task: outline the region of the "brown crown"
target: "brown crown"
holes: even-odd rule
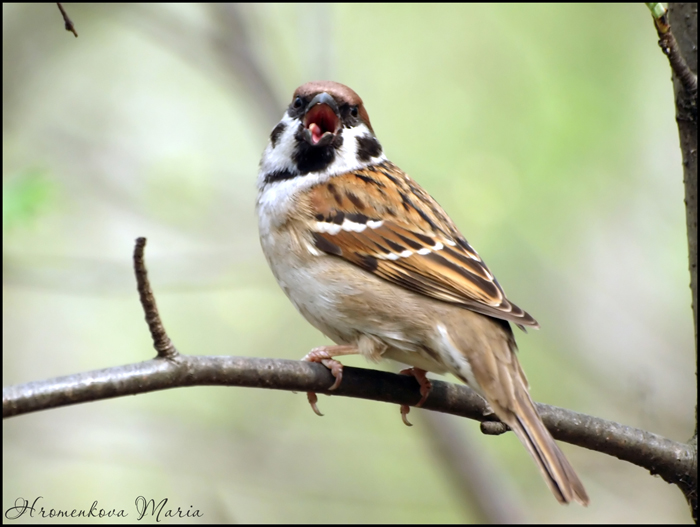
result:
[[[332,81],[312,81],[302,85],[295,90],[293,98],[300,97],[311,98],[320,93],[324,92],[332,96],[339,105],[346,104],[353,106],[358,106],[358,111],[359,117],[368,127],[374,134],[367,112],[359,95],[350,88],[342,84]]]

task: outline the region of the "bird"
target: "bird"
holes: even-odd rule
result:
[[[280,122],[273,128],[259,165],[256,206],[261,247],[272,272],[282,290],[305,319],[336,344],[313,349],[303,360],[325,364],[335,377],[331,391],[341,383],[343,366],[335,357],[358,354],[372,361],[389,359],[411,366],[402,372],[417,377],[423,404],[431,388],[425,372],[451,373],[482,396],[496,416],[513,430],[535,461],[547,485],[559,502],[587,505],[590,501],[582,482],[544,424],[529,393],[529,385],[516,354],[517,347],[510,323],[522,328],[539,329],[536,319],[507,299],[501,285],[440,205],[415,181],[385,156],[361,97],[350,88],[334,81],[311,81],[297,88]],[[315,392],[308,394],[310,404],[318,415]],[[404,423],[409,409],[401,408]]]

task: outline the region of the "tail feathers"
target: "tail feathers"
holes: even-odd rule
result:
[[[587,507],[589,498],[582,483],[571,465],[557,445],[554,439],[543,423],[528,393],[524,390],[516,390],[516,401],[517,409],[513,408],[513,413],[507,423],[513,430],[536,462],[546,482],[559,502],[566,504],[575,501]]]

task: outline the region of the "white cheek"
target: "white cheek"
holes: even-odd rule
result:
[[[279,137],[274,148],[269,141],[261,159],[261,163],[258,178],[258,189],[262,190],[264,183],[264,175],[270,172],[287,169],[293,170],[294,166],[291,159],[293,154],[295,142],[294,135],[300,123],[290,117],[285,113],[280,123],[287,125]]]
[[[343,139],[343,144],[337,152],[333,163],[323,170],[287,179],[265,183],[265,175],[275,171],[288,170],[293,172],[297,169],[292,160],[296,140],[294,136],[298,128],[299,120],[290,118],[286,113],[280,122],[287,126],[279,136],[274,149],[269,142],[261,160],[257,183],[259,193],[257,204],[260,232],[268,232],[273,226],[278,226],[285,222],[294,202],[295,197],[306,190],[335,176],[387,160],[383,153],[363,163],[357,157],[358,144],[357,138],[371,134],[368,128],[363,124],[353,128],[344,128],[341,132]],[[355,230],[361,227],[348,224],[345,230]],[[380,226],[381,222],[376,222],[376,226]],[[375,224],[369,226],[375,229]],[[339,231],[342,227],[336,227]]]
[[[296,140],[294,136],[299,125],[299,121],[290,117],[285,113],[281,121],[286,127],[277,139],[275,147],[269,142],[262,157],[258,175],[257,186],[259,191],[257,205],[259,220],[259,229],[261,233],[266,233],[285,222],[292,207],[294,197],[304,190],[327,179],[329,175],[325,173],[321,174],[309,174],[303,177],[296,177],[269,183],[265,183],[265,176],[271,172],[285,170],[293,171],[297,170],[292,161]]]
[[[372,135],[366,125],[361,124],[353,128],[342,128],[341,133],[343,140],[342,146],[336,152],[333,162],[322,171],[309,173],[295,179],[309,179],[314,180],[320,177],[338,175],[388,160],[383,152],[367,161],[360,161],[357,156],[358,148],[357,137]],[[295,167],[292,161],[296,140],[294,136],[298,127],[298,121],[290,119],[286,114],[282,122],[288,125],[277,141],[277,146],[273,149],[270,143],[263,156],[258,179],[258,189],[262,191],[265,186],[264,179],[265,174],[273,171],[287,169],[294,171]]]
[[[326,171],[334,175],[341,174],[387,160],[382,150],[379,156],[373,157],[368,161],[361,162],[357,157],[358,143],[356,138],[372,134],[365,124],[361,124],[352,128],[344,128],[341,133],[343,139],[343,143],[341,147],[336,153],[336,158]]]

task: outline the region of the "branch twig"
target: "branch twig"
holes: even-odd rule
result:
[[[72,32],[76,38],[79,36],[72,21],[63,7],[61,3],[56,3],[63,17],[65,25],[65,30]]]
[[[170,359],[174,359],[179,353],[168,336],[162,323],[148,277],[144,261],[144,250],[146,243],[146,238],[140,236],[136,241],[133,258],[135,273],[140,300],[145,314],[145,318],[150,330],[155,348],[158,354],[158,357]]]
[[[698,88],[697,75],[692,72],[681,53],[677,42],[671,30],[667,15],[667,10],[662,3],[646,3],[652,14],[659,39],[659,45],[664,53],[668,58],[672,69],[681,82],[688,94],[692,95],[697,93]]]

